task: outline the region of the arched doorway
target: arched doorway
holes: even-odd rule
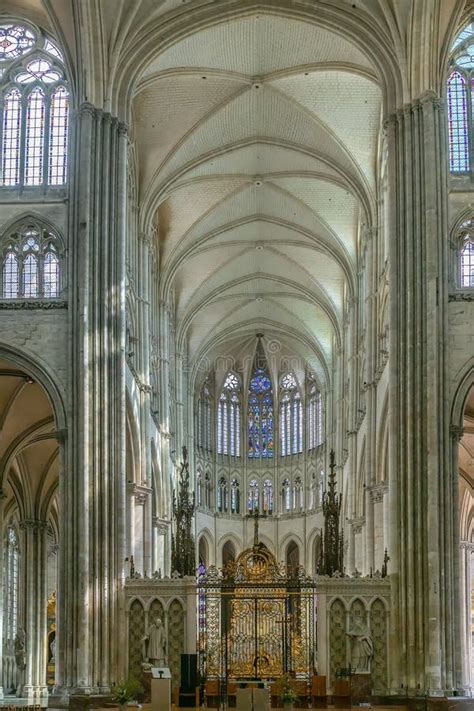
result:
[[[61,438],[52,404],[47,392],[39,380],[36,367],[23,366],[20,358],[11,359],[0,356],[0,450],[1,472],[0,489],[4,495],[0,505],[0,525],[3,568],[0,583],[0,622],[2,645],[1,681],[5,695],[13,693],[28,697],[42,695],[56,684],[56,594],[58,582],[58,550],[60,535],[58,485],[61,462],[59,442]]]
[[[471,689],[474,688],[474,385],[468,395],[465,403],[463,419],[463,431],[459,446],[458,460],[459,466],[459,527],[460,545],[461,595],[463,615],[463,647],[464,669],[465,678],[469,681]]]

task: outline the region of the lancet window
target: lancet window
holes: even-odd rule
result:
[[[253,511],[259,508],[259,487],[257,479],[253,479],[249,482],[248,497],[248,510]]]
[[[212,447],[211,409],[212,405],[211,400],[211,392],[209,384],[205,383],[201,390],[198,402],[197,423],[198,445],[200,448],[206,451],[211,451]]]
[[[240,456],[240,438],[241,416],[240,385],[240,381],[237,375],[233,372],[229,372],[225,380],[219,399],[218,406],[217,429],[217,453],[236,457]]]
[[[7,641],[13,643],[17,631],[18,625],[19,591],[19,546],[18,535],[15,527],[11,525],[7,528],[5,545],[4,570],[4,582],[5,610],[6,614],[4,632],[4,636]]]
[[[257,365],[253,371],[249,386],[248,399],[248,458],[259,459],[272,458],[274,450],[273,418],[273,392],[272,383],[266,366],[262,367]]]
[[[240,491],[238,479],[234,478],[231,483],[231,512],[236,514],[240,513]]]
[[[287,373],[281,380],[280,387],[280,452],[282,456],[301,453],[303,449],[303,411],[301,397],[295,376],[291,373]]]
[[[1,299],[16,299],[55,298],[59,297],[62,289],[61,278],[61,253],[59,239],[52,231],[34,222],[27,222],[12,232],[6,235],[2,241],[1,282]]]
[[[263,511],[268,514],[273,514],[273,487],[271,479],[265,479],[263,483]]]
[[[68,167],[68,144],[70,96],[64,70],[62,54],[55,44],[34,27],[23,23],[8,22],[0,24],[0,124],[1,130],[0,185],[5,187],[49,185],[60,186],[66,184]]]
[[[308,434],[308,449],[313,449],[323,443],[323,422],[322,399],[321,394],[317,388],[315,383],[311,383],[309,390],[307,408]]]
[[[291,512],[291,492],[290,483],[288,479],[289,478],[285,478],[282,483],[282,488],[281,492],[282,500],[282,510],[285,512]]]
[[[228,489],[226,479],[223,477],[221,477],[218,484],[217,493],[217,508],[219,512],[227,512],[228,508]]]
[[[468,173],[471,169],[473,148],[471,139],[473,122],[473,93],[474,71],[474,22],[471,21],[459,34],[453,43],[451,50],[450,72],[447,81],[447,97],[449,144],[449,165],[451,173]]]
[[[458,233],[457,242],[458,266],[458,283],[461,288],[470,288],[474,287],[474,223],[471,219],[466,221],[462,224]]]

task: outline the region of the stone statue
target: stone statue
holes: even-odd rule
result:
[[[22,670],[26,668],[26,633],[22,628],[18,628],[18,630],[14,640],[14,648],[15,658],[17,669]]]
[[[24,674],[26,667],[26,634],[23,628],[18,628],[14,641],[14,651],[17,670],[17,677],[16,696],[21,698],[23,688],[24,678]]]
[[[351,651],[350,662],[352,670],[358,673],[368,673],[370,670],[370,662],[373,656],[373,641],[366,626],[359,620],[355,620],[351,630],[346,634],[351,640]]]
[[[165,629],[161,619],[157,616],[155,620],[149,627],[147,635],[145,635],[144,640],[148,641],[146,655],[146,659],[154,666],[162,667],[167,665],[167,656],[166,652],[167,642]]]

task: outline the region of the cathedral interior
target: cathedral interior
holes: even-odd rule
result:
[[[474,708],[474,5],[470,0],[0,0],[0,566],[0,705],[83,709],[114,705],[120,685],[138,683],[129,700],[153,704],[153,668],[170,668],[170,696],[176,706],[258,704],[262,688],[269,708],[291,702],[302,707],[398,704],[397,709],[436,711]]]

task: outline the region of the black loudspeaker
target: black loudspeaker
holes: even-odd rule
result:
[[[181,654],[181,679],[180,692],[194,692],[197,686],[199,686],[199,682],[197,666],[197,654]]]

